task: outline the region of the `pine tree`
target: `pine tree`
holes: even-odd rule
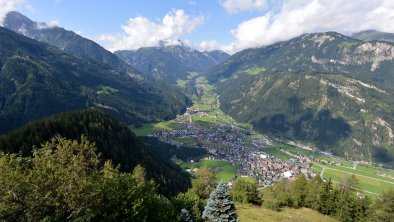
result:
[[[188,210],[184,209],[182,209],[181,212],[181,221],[184,222],[193,222],[193,220],[192,216]]]
[[[229,193],[228,187],[225,182],[221,181],[217,186],[215,190],[211,193],[207,205],[205,206],[202,218],[208,221],[213,222],[238,222],[239,220],[237,219],[236,210],[235,206]]]

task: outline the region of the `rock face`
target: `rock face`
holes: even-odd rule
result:
[[[380,161],[393,164],[394,158],[393,131],[394,121],[394,44],[386,42],[366,42],[348,37],[334,32],[307,34],[291,40],[260,48],[244,50],[230,57],[223,63],[210,70],[206,75],[209,80],[216,85],[217,92],[220,96],[220,104],[223,111],[240,121],[252,123],[255,128],[265,133],[283,136],[315,145],[339,155],[348,154],[351,158]],[[390,158],[380,158],[386,155]]]

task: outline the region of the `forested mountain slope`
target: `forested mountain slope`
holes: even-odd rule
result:
[[[42,22],[35,22],[18,12],[14,11],[8,13],[4,19],[4,27],[23,35],[41,42],[44,42],[59,48],[64,51],[78,57],[84,57],[93,59],[108,65],[114,69],[120,72],[134,77],[141,78],[140,73],[125,63],[112,53],[108,51],[96,43],[79,35],[72,31],[68,31],[63,28],[55,26],[51,26]]]
[[[128,123],[139,124],[146,122],[158,121],[171,118],[184,111],[190,102],[183,94],[170,87],[155,86],[127,75],[121,75],[115,70],[107,65],[100,63],[95,60],[75,57],[65,53],[59,49],[23,36],[4,28],[0,27],[0,127],[0,134],[20,126],[27,122],[61,112],[90,107],[95,107],[111,114]]]
[[[108,115],[93,109],[90,109],[56,115],[42,120],[35,121],[9,133],[0,137],[0,150],[10,153],[20,153],[25,156],[30,156],[34,147],[39,147],[41,143],[49,140],[55,137],[62,137],[79,140],[82,135],[86,136],[90,142],[95,142],[98,150],[102,155],[102,159],[106,160],[110,159],[115,166],[119,165],[121,171],[130,171],[138,164],[142,165],[147,171],[148,176],[156,181],[160,185],[159,190],[165,194],[172,195],[185,190],[190,186],[190,181],[188,175],[182,172],[180,168],[172,163],[170,159],[162,158],[160,153],[155,154],[150,151],[161,149],[151,144],[149,148],[130,131],[127,126],[112,118]]]
[[[228,114],[240,121],[252,123],[255,128],[263,132],[306,142],[337,154],[351,158],[377,161],[394,164],[394,101],[393,97],[394,91],[394,45],[384,42],[365,42],[347,37],[337,33],[327,33],[306,34],[291,40],[260,48],[245,50],[234,55],[223,63],[215,67],[208,72],[207,77],[211,82],[216,84],[216,90],[220,96],[220,108]]]

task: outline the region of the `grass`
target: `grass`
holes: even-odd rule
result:
[[[349,163],[344,166],[340,166],[326,165],[317,163],[313,163],[311,167],[314,172],[319,173],[324,169],[323,178],[327,179],[331,178],[334,183],[340,183],[345,178],[350,176],[354,174],[357,179],[358,179],[360,188],[361,190],[366,191],[365,194],[372,197],[376,197],[376,194],[380,194],[384,191],[386,191],[394,188],[394,179],[389,178],[376,175],[373,170],[379,171],[379,169],[375,169],[370,167],[357,167],[357,169],[352,169],[347,166],[352,164]]]
[[[137,135],[135,136],[146,136],[154,133],[154,132],[166,130],[172,130],[177,128],[177,125],[173,122],[175,121],[169,121],[165,122],[153,123],[144,124],[143,126],[139,127],[130,126],[131,130]]]
[[[264,72],[265,70],[265,68],[263,67],[252,67],[254,68],[250,68],[243,71],[243,73],[244,73],[248,75],[257,75]]]
[[[194,146],[194,145],[196,142],[196,138],[190,137],[177,137],[179,138],[175,138],[176,141],[185,143],[186,144],[190,146]]]
[[[292,157],[282,152],[278,149],[275,147],[268,147],[266,148],[262,148],[261,151],[271,155],[275,156],[280,159],[284,161],[286,161],[290,159]]]
[[[216,172],[216,182],[219,182],[220,180],[229,181],[235,178],[236,173],[240,167],[239,165],[232,165],[230,162],[217,160],[202,160],[199,162],[195,163],[185,162],[180,164],[180,166],[184,169],[188,168],[190,169],[195,168],[208,167],[214,169],[218,168],[221,170],[218,172]]]
[[[240,222],[317,222],[315,221],[324,222],[336,222],[337,220],[319,213],[319,212],[306,208],[296,209],[286,208],[278,212],[261,207],[246,205],[236,205],[237,212]]]
[[[352,48],[351,47],[359,45],[359,43],[357,42],[345,41],[341,43],[340,46],[348,48]]]
[[[101,94],[107,95],[115,93],[119,91],[119,90],[116,89],[109,86],[100,85],[99,88],[101,90],[96,91],[96,94],[102,95]]]

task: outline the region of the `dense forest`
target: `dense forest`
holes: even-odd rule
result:
[[[138,164],[145,168],[149,179],[153,178],[160,185],[159,190],[161,194],[172,195],[185,190],[190,186],[190,180],[188,175],[184,172],[170,160],[169,149],[165,149],[159,144],[149,143],[148,147],[131,132],[128,127],[117,120],[104,113],[93,109],[78,111],[56,115],[45,119],[32,122],[19,129],[13,131],[0,137],[0,150],[9,153],[18,153],[25,157],[32,156],[34,150],[46,141],[59,137],[75,140],[80,140],[81,135],[84,135],[89,141],[94,142],[103,160],[110,160],[122,172],[127,172],[131,170]]]

